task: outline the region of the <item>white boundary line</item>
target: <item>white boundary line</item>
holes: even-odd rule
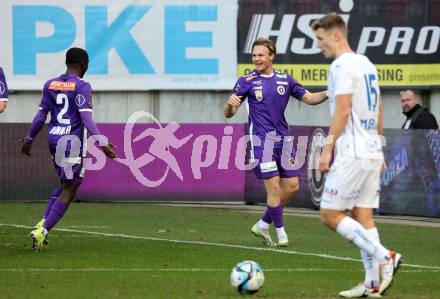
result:
[[[0,272],[125,272],[194,272],[230,272],[231,269],[191,268],[7,268],[1,269],[0,267]],[[365,270],[343,269],[336,269],[314,268],[287,268],[285,269],[264,269],[264,272],[345,272],[362,272]],[[398,272],[415,273],[426,273],[431,272],[435,273],[440,272],[439,270],[401,270]]]
[[[348,257],[335,256],[327,254],[311,253],[295,251],[266,247],[257,247],[241,245],[227,244],[212,242],[182,240],[159,238],[153,237],[137,236],[124,234],[120,234],[99,232],[88,231],[69,229],[58,228],[54,228],[53,230],[65,232],[72,232],[93,235],[109,237],[114,237],[134,239],[142,240],[159,241],[165,242],[187,244],[212,246],[228,248],[243,249],[261,251],[277,252],[287,254],[296,255],[311,256],[323,258],[328,259],[350,261],[361,262],[361,260]],[[440,266],[430,266],[424,265],[410,264],[404,263],[403,266],[408,267],[422,269],[440,270]],[[6,224],[0,223],[0,226],[31,229],[34,227],[29,226],[13,224]]]

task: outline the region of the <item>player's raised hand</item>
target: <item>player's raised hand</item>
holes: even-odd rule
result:
[[[117,157],[118,156],[114,153],[113,148],[115,147],[114,145],[109,143],[108,145],[104,146],[101,147],[106,156],[112,159],[116,159]]]
[[[32,147],[32,142],[28,142],[30,141],[26,138],[24,138],[17,141],[21,143],[22,143],[22,147],[21,152],[26,155],[30,156],[30,152]]]
[[[227,103],[228,104],[234,107],[239,107],[241,103],[242,96],[238,96],[234,94],[231,94],[231,95],[228,100]]]

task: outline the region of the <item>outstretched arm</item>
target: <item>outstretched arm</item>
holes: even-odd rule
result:
[[[306,91],[306,92],[301,99],[301,101],[307,104],[312,105],[316,105],[321,103],[328,99],[328,92],[326,91],[319,92],[315,93],[311,93],[308,91]]]

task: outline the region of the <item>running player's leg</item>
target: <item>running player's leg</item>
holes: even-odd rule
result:
[[[275,177],[269,178],[264,180],[264,183],[267,195],[267,209],[272,219],[275,228],[277,233],[278,238],[281,243],[281,245],[279,241],[278,244],[280,246],[288,246],[288,241],[284,226],[283,211],[284,207],[281,202],[282,190],[279,176]]]
[[[364,285],[370,288],[378,288],[380,285],[379,266],[379,262],[370,255],[365,251],[361,249],[360,252],[362,261],[365,271]],[[365,208],[355,207],[352,211],[352,217],[357,221],[365,228],[366,234],[368,237],[380,243],[379,235],[373,219],[373,208]]]
[[[274,156],[277,160],[277,167],[278,167],[281,179],[281,186],[282,190],[281,201],[284,207],[288,205],[288,203],[299,189],[299,184],[300,168],[295,161],[296,157],[296,153],[293,147],[293,139],[287,136],[285,142],[284,140],[283,148],[277,148],[274,152]]]
[[[354,219],[345,215],[344,210],[352,210],[361,192],[363,186],[368,176],[368,172],[365,172],[358,164],[358,160],[350,160],[346,161],[337,159],[332,167],[327,177],[321,202],[321,219],[324,224],[335,231],[382,264],[387,276],[387,280],[392,279],[395,265],[397,267],[400,260],[400,255],[396,255],[381,244],[374,238],[370,237],[363,225]],[[375,192],[378,192],[376,187]]]
[[[270,225],[274,219],[273,216],[274,212],[272,208],[280,206],[280,192],[275,195],[276,190],[280,190],[280,180],[276,160],[275,162],[273,156],[266,158],[263,157],[264,151],[262,147],[255,147],[251,149],[251,157],[259,162],[254,169],[255,174],[258,179],[264,181],[267,197],[267,202],[266,209],[261,218],[252,228],[252,233],[263,240],[264,244],[270,246],[274,246],[275,244],[270,237],[269,230]],[[275,189],[270,186],[279,186]],[[277,224],[279,218],[277,216]],[[271,183],[266,183],[267,180]]]
[[[336,159],[327,177],[321,201],[321,207],[320,211],[321,217],[321,221],[328,227],[334,230],[360,248],[383,263],[388,258],[390,251],[385,248],[378,242],[368,237],[363,226],[357,221],[350,217],[345,215],[345,210],[352,210],[356,202],[356,200],[365,179],[364,171],[359,167],[357,159],[346,160],[340,159]]]
[[[299,189],[299,181],[298,177],[283,177],[280,179],[281,193],[280,197],[281,207],[281,213],[283,214],[285,205],[287,207],[288,202]],[[278,246],[284,247],[288,246],[288,237],[283,224],[283,226],[276,229],[278,238]]]
[[[43,226],[45,221],[47,218],[53,204],[60,195],[62,191],[62,187],[60,186],[56,188],[50,196],[45,210],[42,218],[35,226],[35,228],[39,228]]]
[[[299,189],[299,178],[297,177],[282,177],[281,180],[281,186],[282,190],[281,201],[284,207],[288,205],[288,202],[292,199],[294,195]]]
[[[43,246],[47,244],[48,233],[59,221],[64,215],[70,203],[75,197],[77,189],[81,184],[84,174],[84,168],[81,159],[78,159],[77,163],[70,164],[68,169],[59,166],[55,163],[56,170],[61,182],[62,191],[59,196],[54,198],[49,211],[47,212],[47,216],[42,227],[36,228],[30,233],[33,243],[32,247],[34,251],[39,251]]]
[[[380,173],[380,168],[374,169],[369,170],[365,169],[367,171],[367,175],[358,196],[354,207],[351,214],[353,218],[361,224],[365,228],[367,236],[368,237],[380,243],[378,231],[375,225],[373,217],[373,209],[378,208],[379,207]],[[365,271],[364,285],[371,288],[378,288],[380,285],[379,266],[379,262],[365,251],[361,249],[360,252]],[[375,165],[372,162],[369,166]]]
[[[74,198],[79,185],[71,183],[63,183],[62,187],[62,191],[59,197],[55,201],[52,206],[48,214],[47,218],[43,227],[49,232],[59,221],[64,215],[69,205]]]
[[[379,234],[374,222],[373,213],[373,209],[374,209],[379,207],[380,183],[380,169],[373,169],[369,171],[357,199],[354,209],[352,211],[352,217],[360,223],[366,230],[366,235],[380,243]],[[389,288],[393,279],[395,270],[397,270],[401,261],[400,253],[395,255],[394,260],[393,267],[380,267],[379,262],[366,252],[361,249],[361,256],[366,272],[364,284],[376,287],[380,284],[379,293],[382,294]],[[368,162],[362,167],[369,169],[365,166],[369,166],[374,165],[375,162]],[[381,269],[383,273],[380,275]]]
[[[266,210],[261,219],[256,223],[252,229],[252,232],[257,236],[263,239],[264,244],[270,246],[274,246],[275,244],[272,240],[269,233],[269,225],[270,225],[267,221],[266,215],[270,215],[270,220],[272,220],[277,231],[277,234],[280,229],[284,230],[284,227],[282,213],[282,208],[280,197],[281,193],[280,180],[279,176],[275,176],[268,178],[264,179],[264,185],[266,190],[267,198],[267,203]]]

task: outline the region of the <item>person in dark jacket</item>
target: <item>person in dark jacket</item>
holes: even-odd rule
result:
[[[405,122],[402,126],[402,129],[439,129],[438,124],[433,114],[426,108],[421,105],[419,95],[413,90],[405,90],[400,93],[403,113],[407,118]]]

